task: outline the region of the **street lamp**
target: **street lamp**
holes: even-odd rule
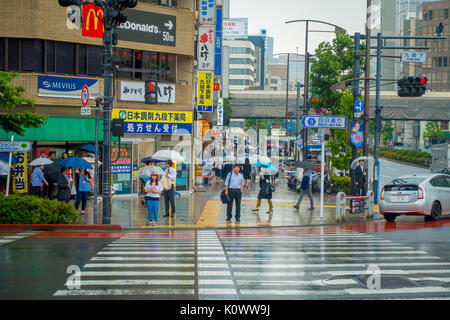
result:
[[[325,32],[329,33],[333,32],[333,33],[345,31],[345,29],[338,26],[334,24],[323,21],[315,20],[303,19],[301,20],[297,20],[287,21],[286,24],[301,22],[306,22],[305,48],[305,71],[304,82],[305,86],[304,91],[304,99],[305,113],[307,113],[309,108],[308,102],[309,94],[309,64],[308,41],[308,32]],[[309,24],[310,22],[328,25],[335,27],[335,31],[309,30]],[[305,127],[303,130],[304,143],[303,141],[303,150],[304,158],[307,159],[307,130]]]
[[[304,55],[296,53],[280,53],[276,54],[273,54],[273,56],[286,55],[288,56],[287,61],[287,71],[286,90],[286,103],[285,120],[285,124],[286,132],[288,132],[288,110],[289,90],[289,79],[290,73],[289,71],[290,55],[304,56]],[[298,106],[298,101],[297,104]]]

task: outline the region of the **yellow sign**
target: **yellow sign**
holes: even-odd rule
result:
[[[198,106],[202,107],[207,106],[212,107],[213,105],[213,73],[211,72],[198,72]]]
[[[122,119],[126,122],[156,123],[192,123],[192,112],[179,111],[155,110],[136,109],[114,108],[112,112],[112,119]]]
[[[19,162],[13,164],[14,175],[13,184],[13,192],[18,194],[21,193],[28,193],[28,174],[27,170],[28,166],[27,159],[27,152],[18,152],[13,154],[18,158]]]

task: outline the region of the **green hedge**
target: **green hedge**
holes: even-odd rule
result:
[[[431,154],[417,150],[399,149],[392,149],[388,147],[379,147],[379,156],[389,159],[398,160],[404,162],[416,164],[426,166],[431,166]],[[371,148],[369,152],[373,153],[373,148]]]
[[[0,224],[72,224],[81,222],[79,215],[72,203],[58,202],[33,196],[26,196],[12,195],[8,196],[0,195]]]
[[[334,189],[338,190],[339,191],[343,191],[350,195],[351,191],[351,178],[347,176],[330,176],[330,179],[333,185]]]

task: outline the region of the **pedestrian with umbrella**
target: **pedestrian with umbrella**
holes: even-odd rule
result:
[[[45,178],[44,175],[43,171],[44,165],[53,163],[52,161],[46,158],[40,158],[33,160],[30,164],[30,165],[35,167],[32,173],[31,179],[32,189],[32,195],[38,196],[39,197],[43,197],[42,188],[44,184],[48,186],[48,183]]]
[[[61,172],[62,166],[55,162],[52,163],[44,166],[43,173],[44,171],[44,176],[49,185],[48,186],[44,186],[44,191],[43,193],[44,197],[48,197],[51,200],[53,200],[54,186],[55,182],[56,184],[58,179]],[[53,150],[49,154],[50,160],[55,161],[56,159],[56,154]]]
[[[176,169],[173,168],[173,161],[169,159],[166,163],[166,169],[163,177],[161,181],[164,190],[165,204],[165,209],[166,213],[164,217],[169,217],[169,202],[170,206],[171,216],[174,217],[175,213],[175,205],[174,182],[175,184],[177,174]]]
[[[261,200],[263,199],[267,199],[269,205],[269,209],[266,213],[272,216],[273,215],[273,211],[272,194],[273,190],[272,189],[271,179],[270,181],[271,174],[267,166],[262,165],[263,171],[261,171],[260,177],[259,181],[260,189],[258,196],[257,204],[255,209],[252,209],[253,212],[259,212],[259,209],[261,205]]]
[[[75,173],[75,180],[76,190],[77,192],[75,206],[76,210],[78,210],[80,202],[82,202],[82,208],[81,215],[84,215],[86,213],[86,209],[88,196],[91,191],[91,187],[90,184],[91,180],[91,176],[89,174],[86,169],[80,169],[78,173]]]
[[[307,210],[314,210],[314,204],[311,187],[311,178],[312,176],[309,171],[307,167],[304,170],[304,175],[301,184],[301,188],[299,197],[297,203],[293,207],[297,210],[299,210],[300,205],[303,199],[304,193],[306,192],[309,198],[310,202],[310,208]]]
[[[153,173],[150,179],[145,186],[145,190],[146,194],[145,199],[147,205],[148,217],[148,225],[156,226],[158,220],[158,216],[160,196],[164,191],[162,185],[159,181],[159,174]]]

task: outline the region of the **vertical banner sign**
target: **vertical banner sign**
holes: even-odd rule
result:
[[[215,40],[215,63],[214,61],[215,69],[215,76],[220,76],[222,75],[221,71],[222,67],[222,30],[223,26],[222,17],[222,8],[217,8],[216,13],[216,19]]]
[[[217,126],[223,126],[223,119],[224,113],[223,102],[223,98],[219,98],[218,102],[217,111]]]
[[[27,152],[17,152],[13,154],[18,158],[18,163],[14,163],[13,166],[14,175],[15,175],[13,182],[13,192],[17,194],[28,193],[28,176],[27,167],[28,169],[27,160]]]
[[[198,89],[197,93],[198,101],[198,112],[212,112],[213,108],[213,80],[214,74],[211,72],[202,72],[198,71]]]
[[[351,141],[354,146],[360,149],[364,148],[363,147],[363,140],[364,128],[364,124],[360,121],[352,121],[350,127],[351,137]]]
[[[214,55],[215,39],[215,32],[214,27],[210,26],[199,26],[199,33],[198,54],[197,58],[198,62],[198,69],[202,71],[214,71],[214,61],[215,53]]]
[[[84,4],[82,8],[83,21],[82,36],[92,37],[99,38],[103,38],[104,27],[102,22],[103,16],[103,12],[102,8],[93,4]]]
[[[215,22],[215,0],[200,0],[200,24],[214,24]]]

